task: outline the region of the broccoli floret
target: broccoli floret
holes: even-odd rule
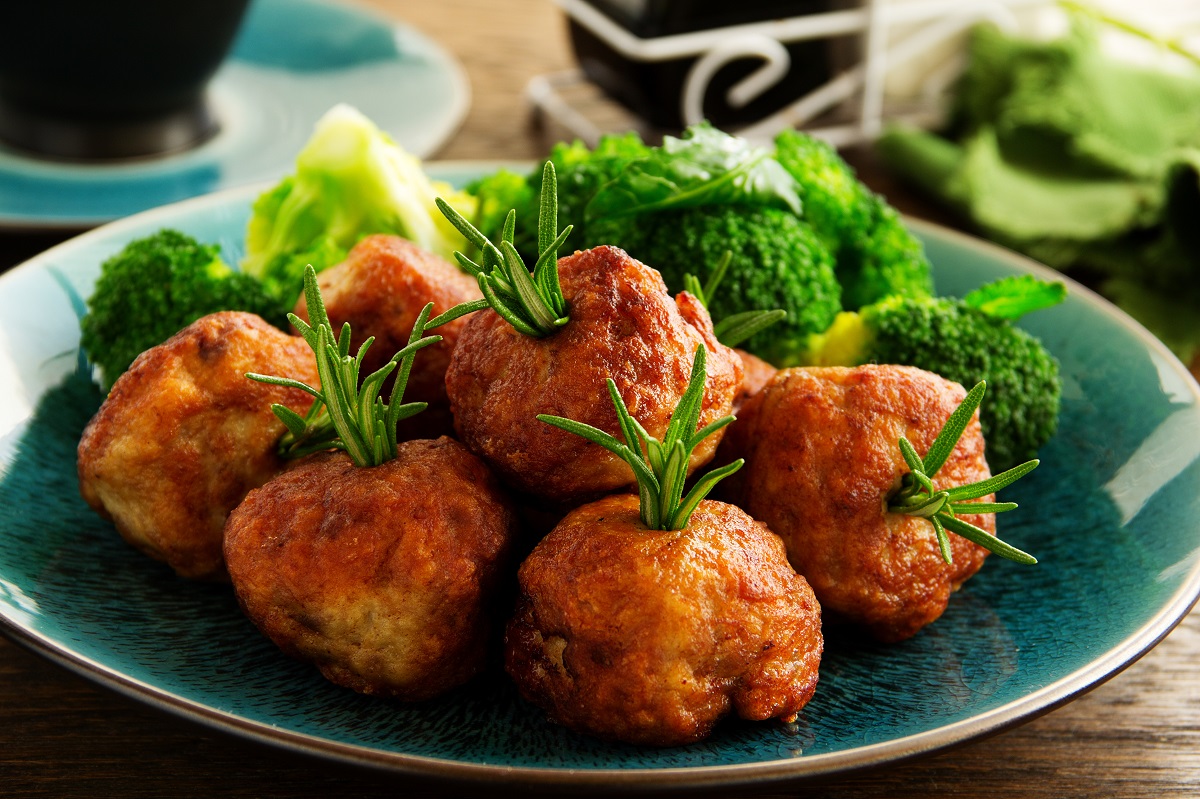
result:
[[[905,229],[898,214],[857,180],[848,166],[830,146],[798,133],[784,133],[777,140],[776,158],[701,124],[658,148],[649,148],[635,135],[605,136],[593,151],[578,142],[556,146],[550,156],[559,177],[558,224],[575,226],[567,245],[584,248],[605,244],[619,246],[662,272],[670,290],[684,290],[683,275],[693,273],[704,283],[726,250],[733,251],[731,278],[710,309],[716,319],[753,310],[784,309],[787,321],[748,340],[748,350],[784,366],[801,358],[808,334],[823,330],[843,306],[854,308],[894,295],[923,297],[932,294],[931,270],[920,242]],[[518,218],[536,218],[541,168],[527,179],[527,193],[503,179],[491,187],[486,180],[475,189],[481,204],[513,197]],[[536,243],[529,228],[518,232],[514,244],[528,264],[536,257]],[[481,214],[484,231],[498,238],[503,224],[502,214]],[[664,193],[674,202],[680,197],[713,196],[713,200],[691,200],[695,207],[662,207]],[[642,202],[644,210],[613,209],[610,195]],[[752,178],[738,170],[757,170]],[[802,202],[803,219],[794,215]]]
[[[492,240],[499,241],[505,220],[510,210],[516,210],[518,219],[524,222],[536,221],[536,216],[529,215],[535,207],[537,195],[533,192],[529,177],[503,168],[472,181],[464,189],[479,201],[473,224]],[[525,232],[526,225],[522,224],[518,235]]]
[[[587,239],[584,210],[599,189],[618,175],[628,163],[648,155],[652,151],[636,133],[603,135],[593,150],[580,141],[555,144],[548,159],[555,167],[558,191],[558,222],[560,228],[573,224],[574,229],[566,244],[568,251]],[[519,219],[536,220],[538,216],[537,199],[540,195],[544,161],[527,176],[528,190],[523,204],[513,204]],[[518,225],[514,245],[527,263],[533,264],[537,257],[536,226]],[[505,216],[501,215],[483,219],[491,228],[480,226],[481,232],[498,241]],[[486,203],[487,195],[484,185],[477,196]],[[506,189],[516,194],[511,186]]]
[[[809,335],[827,329],[840,309],[840,289],[834,274],[832,256],[810,226],[788,211],[773,208],[729,205],[700,207],[595,222],[588,227],[586,247],[613,243],[660,272],[672,292],[685,289],[684,274],[692,273],[704,284],[729,250],[733,254],[726,277],[709,310],[716,320],[749,310],[785,309],[786,319],[742,343],[745,349],[780,366],[793,363],[802,355]]]
[[[850,248],[844,247],[838,251],[837,273],[843,288],[843,303],[846,308],[853,309],[862,307],[892,296],[900,296],[916,298],[933,296],[931,268],[922,244],[903,224],[898,213],[876,196],[874,222],[866,239],[858,246]]]
[[[280,327],[285,325],[287,308],[265,290],[256,278],[233,270],[221,260],[219,247],[201,244],[176,230],[164,230],[130,243],[124,249],[103,263],[94,291],[88,301],[88,311],[81,321],[81,345],[96,369],[99,382],[107,390],[140,353],[160,343],[200,317],[220,310],[241,310],[256,313]]]
[[[842,286],[842,304],[848,309],[856,309],[891,296],[929,297],[933,291],[931,269],[921,244],[903,225],[898,214],[884,200],[858,181],[853,171],[831,146],[796,131],[785,131],[776,138],[776,158],[797,181],[805,218],[821,236],[835,256],[837,276]]]
[[[590,151],[579,141],[570,144],[560,143],[551,150],[550,158],[556,169],[558,188],[560,227],[569,224],[576,225],[578,238],[583,239],[584,209],[601,186],[615,178],[630,162],[648,156],[652,150],[634,133],[602,136],[595,149]],[[540,195],[542,168],[540,164],[530,178],[534,198]]]
[[[853,171],[830,145],[797,131],[783,131],[776,139],[776,159],[798,181],[804,216],[833,249],[840,248],[844,242],[852,242],[857,237],[864,239],[875,215],[871,193],[857,179]]]
[[[1004,282],[983,288],[963,299],[893,297],[855,312],[842,312],[827,333],[812,338],[808,364],[853,366],[868,363],[904,364],[925,369],[968,387],[986,379],[989,398],[980,411],[989,464],[998,472],[1036,456],[1037,451],[1056,431],[1061,391],[1058,363],[1037,339],[1011,323],[1022,312],[996,303],[997,287],[1005,288]],[[1044,307],[1062,298],[1062,292],[1051,287],[1042,303],[1025,308]],[[1020,282],[1031,287],[1032,277]],[[1062,284],[1040,284],[1060,289]],[[983,309],[995,306],[995,313]]]

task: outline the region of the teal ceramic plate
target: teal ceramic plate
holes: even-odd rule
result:
[[[188,152],[107,165],[55,162],[32,158],[0,146],[0,228],[21,229],[55,228],[82,229],[154,207],[219,190],[275,179],[288,172],[319,117],[337,102],[354,105],[417,157],[429,155],[454,132],[469,107],[469,85],[459,64],[441,48],[415,30],[348,4],[331,0],[253,0],[229,57],[210,85],[209,98],[223,129],[212,139]]]
[[[801,780],[904,759],[980,737],[1053,708],[1113,675],[1153,646],[1182,618],[1200,593],[1200,391],[1178,362],[1139,326],[1078,285],[1063,306],[1029,316],[1028,325],[1061,360],[1066,386],[1061,431],[1042,453],[1044,465],[1006,495],[1023,507],[1000,518],[1002,537],[1042,559],[1035,568],[994,559],[954,597],[943,618],[907,642],[887,647],[844,635],[830,636],[816,695],[795,724],[728,722],[703,744],[656,750],[602,743],[547,724],[539,711],[521,702],[504,675],[492,675],[434,702],[404,705],[366,698],[325,682],[313,669],[283,656],[242,617],[228,587],[187,583],[131,549],[79,499],[74,466],[76,439],[101,398],[77,370],[77,296],[87,296],[101,260],[131,239],[169,225],[221,246],[236,259],[253,191],[238,190],[188,201],[111,224],[56,247],[0,278],[0,625],[13,637],[84,675],[143,701],[237,735],[326,758],[449,780],[515,784],[669,787]],[[957,294],[1001,275],[1048,272],[1026,259],[940,228],[913,223],[931,255],[940,291]],[[479,167],[441,166],[434,173],[460,179]]]

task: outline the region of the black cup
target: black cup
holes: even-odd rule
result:
[[[71,159],[120,159],[153,155],[190,148],[214,135],[219,125],[206,100],[205,87],[229,51],[249,0],[6,0],[0,4],[0,143],[44,156]]]
[[[679,102],[689,73],[697,59],[693,57],[645,63],[628,58],[575,20],[569,21],[569,32],[574,52],[585,75],[603,91],[657,128],[676,131],[684,125]],[[639,38],[647,39],[833,10],[846,0],[756,0],[752,2],[731,2],[727,0],[585,0],[590,5]],[[708,85],[703,103],[704,117],[717,126],[734,126],[759,120],[833,78],[834,46],[829,40],[820,39],[787,44],[791,66],[785,78],[745,106],[734,107],[725,100],[728,90],[762,65],[755,59],[737,59],[720,70]]]

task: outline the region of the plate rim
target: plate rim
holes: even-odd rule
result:
[[[1168,635],[1200,600],[1200,562],[1197,558],[1176,592],[1142,625],[1104,653],[1056,681],[991,710],[937,728],[854,749],[741,764],[652,768],[562,768],[479,764],[340,742],[307,733],[284,730],[191,700],[129,676],[0,615],[0,634],[96,684],[192,723],[287,751],[392,774],[428,778],[450,783],[545,788],[712,788],[804,782],[902,762],[971,743],[1043,715],[1095,688],[1128,668]],[[1133,319],[1087,287],[1019,253],[959,231],[906,215],[903,221],[912,231],[982,252],[1045,279],[1063,280],[1071,293],[1083,296],[1089,304],[1135,335],[1148,349],[1164,359],[1189,389],[1194,403],[1200,407],[1200,386],[1168,348]],[[48,268],[57,254],[153,221],[156,216],[171,216],[201,208],[248,201],[271,182],[231,188],[154,208],[102,225],[56,245],[0,275],[0,291],[23,273]],[[427,161],[423,166],[435,179],[452,172],[480,171],[501,167],[526,168],[532,161],[462,160]]]

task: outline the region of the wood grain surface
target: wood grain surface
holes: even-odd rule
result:
[[[337,767],[244,742],[139,704],[92,684],[0,637],[0,797],[316,797],[451,796],[457,792],[398,778]],[[1066,797],[1126,797],[1130,799],[1200,796],[1200,614],[1193,614],[1147,656],[1098,689],[1032,722],[953,751],[820,784],[767,788],[762,796],[925,798],[933,796],[1059,799]],[[443,158],[532,158],[544,153],[558,132],[534,125],[522,93],[526,82],[534,74],[567,68],[571,63],[562,17],[548,0],[438,0],[431,2],[376,0],[368,3],[390,17],[408,22],[442,43],[464,63],[472,85],[473,105],[462,127],[438,155]],[[887,182],[866,155],[853,157],[865,179],[908,212],[934,217],[938,214]],[[0,268],[5,268],[55,242],[57,235],[24,237],[0,234]]]

